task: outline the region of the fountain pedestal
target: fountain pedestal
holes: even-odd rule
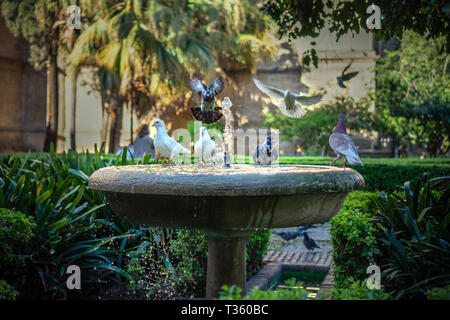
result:
[[[223,284],[241,286],[245,291],[245,246],[251,233],[259,229],[288,227],[326,222],[340,210],[349,191],[364,187],[364,180],[360,174],[354,170],[320,166],[267,166],[237,165],[227,168],[186,165],[182,166],[139,165],[135,166],[109,167],[98,170],[90,176],[89,188],[105,192],[105,197],[115,214],[135,223],[142,223],[152,226],[199,229],[206,233],[208,241],[208,257],[206,298],[216,297]]]

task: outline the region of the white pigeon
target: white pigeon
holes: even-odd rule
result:
[[[304,116],[307,111],[301,107],[303,106],[308,106],[319,103],[322,99],[322,95],[308,96],[304,96],[295,93],[289,90],[283,90],[268,86],[263,83],[255,78],[253,78],[255,85],[263,92],[270,97],[277,101],[277,105],[281,112],[286,115],[293,118],[298,118]]]
[[[274,140],[271,136],[268,136],[265,142],[257,146],[255,150],[253,155],[253,159],[256,164],[265,165],[269,165],[273,162],[277,160],[279,155],[278,150],[273,146]]]
[[[207,130],[205,127],[201,127],[200,130],[200,135],[199,139],[194,145],[194,153],[199,156],[202,162],[207,162],[213,160],[216,152],[216,143],[211,139]]]
[[[155,134],[154,144],[157,151],[161,156],[166,157],[172,159],[178,164],[178,160],[179,154],[184,154],[183,158],[190,152],[169,136],[166,131],[163,121],[159,120],[155,120],[152,126],[156,127],[157,131],[156,136]]]

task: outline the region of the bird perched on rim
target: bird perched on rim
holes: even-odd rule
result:
[[[256,164],[264,165],[268,165],[277,160],[279,155],[278,151],[273,145],[274,141],[274,137],[268,136],[265,142],[257,146],[255,150],[253,155],[253,159]]]
[[[307,232],[303,232],[304,240],[303,238],[303,243],[306,248],[310,251],[314,250],[316,248],[320,248],[315,241],[311,238],[309,236]]]
[[[216,105],[215,97],[223,91],[224,85],[223,79],[220,75],[215,81],[210,84],[209,88],[202,82],[197,78],[189,79],[189,86],[192,92],[201,96],[201,103],[200,107],[190,108],[195,118],[196,119],[203,122],[208,124],[213,123],[217,121],[222,117],[221,108]]]
[[[358,154],[357,149],[354,143],[346,131],[345,120],[345,114],[338,114],[338,123],[335,128],[333,133],[329,136],[329,146],[333,149],[337,156],[330,164],[330,166],[334,165],[340,157],[344,157],[345,161],[343,167],[345,168],[348,161],[350,164],[364,166]]]
[[[216,143],[211,139],[207,130],[205,127],[201,127],[200,130],[200,135],[199,139],[194,145],[194,153],[199,156],[202,162],[207,162],[214,159],[214,158],[216,151]]]
[[[340,76],[337,77],[337,81],[339,86],[343,88],[348,88],[344,85],[344,81],[348,81],[353,78],[359,73],[357,72],[353,72],[345,74],[346,71],[348,70],[352,63],[348,64],[343,71]]]
[[[308,96],[304,96],[300,94],[297,94],[289,90],[283,90],[279,89],[266,85],[260,81],[253,77],[254,84],[264,93],[277,101],[277,105],[281,112],[286,115],[293,118],[297,118],[301,117],[306,114],[306,110],[301,107],[304,106],[310,106],[319,103],[322,99],[322,95]]]
[[[157,131],[154,141],[154,145],[158,153],[164,157],[170,158],[175,160],[175,163],[177,163],[180,154],[183,154],[183,157],[190,152],[169,136],[166,131],[163,121],[159,120],[155,120],[152,126],[156,127]]]

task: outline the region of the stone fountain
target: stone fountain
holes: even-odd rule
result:
[[[223,284],[235,285],[246,288],[245,247],[250,235],[259,229],[288,227],[326,222],[340,210],[348,193],[364,186],[364,178],[354,170],[322,166],[269,166],[235,165],[228,168],[194,165],[163,166],[159,165],[136,165],[134,166],[110,167],[99,169],[90,176],[89,188],[105,192],[106,200],[116,214],[131,222],[170,228],[190,228],[204,231],[208,240],[208,253],[206,298],[215,298]]]

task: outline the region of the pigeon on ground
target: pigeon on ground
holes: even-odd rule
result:
[[[308,96],[304,96],[295,93],[289,90],[283,90],[268,86],[263,83],[255,78],[253,78],[255,85],[263,92],[270,97],[277,101],[277,105],[281,112],[286,115],[293,118],[297,118],[301,117],[306,114],[306,110],[301,107],[303,106],[308,106],[319,103],[322,99],[322,95]]]
[[[351,62],[350,64],[346,66],[346,67],[343,71],[340,76],[337,77],[338,85],[343,88],[348,88],[344,85],[344,81],[348,81],[353,78],[359,73],[357,72],[353,72],[345,74],[346,70],[347,71],[351,65]]]
[[[157,131],[156,136],[155,134],[154,144],[157,151],[161,156],[169,158],[175,160],[176,164],[178,161],[179,154],[183,154],[184,156],[190,152],[169,136],[166,131],[163,121],[159,120],[155,120],[152,126],[156,127]]]
[[[269,165],[273,162],[277,160],[279,154],[277,149],[273,146],[274,140],[271,136],[268,136],[265,142],[257,146],[255,150],[253,155],[253,159],[256,164],[263,165]]]
[[[303,238],[303,243],[306,248],[310,251],[314,250],[316,248],[320,248],[315,241],[311,238],[309,236],[307,233],[308,232],[303,232],[304,240]]]
[[[347,135],[345,123],[345,118],[344,114],[339,114],[338,119],[338,123],[333,133],[329,138],[329,143],[330,147],[334,150],[337,156],[330,164],[330,166],[334,165],[340,157],[344,157],[345,161],[343,167],[345,168],[348,161],[350,164],[364,166],[358,154],[357,149],[354,143],[351,138]]]
[[[219,76],[214,82],[210,84],[209,88],[197,78],[189,79],[189,86],[193,93],[201,95],[201,104],[200,108],[202,112],[206,110],[212,110],[216,107],[215,102],[215,96],[222,92],[224,85],[223,78]]]
[[[302,235],[306,230],[310,228],[314,228],[316,226],[311,225],[308,225],[304,226],[299,226],[295,232],[289,231],[279,231],[273,233],[287,241],[292,240]]]
[[[199,139],[194,145],[194,153],[199,156],[202,162],[207,162],[213,160],[216,152],[216,143],[211,139],[207,130],[205,127],[201,127],[200,130],[200,135]]]

